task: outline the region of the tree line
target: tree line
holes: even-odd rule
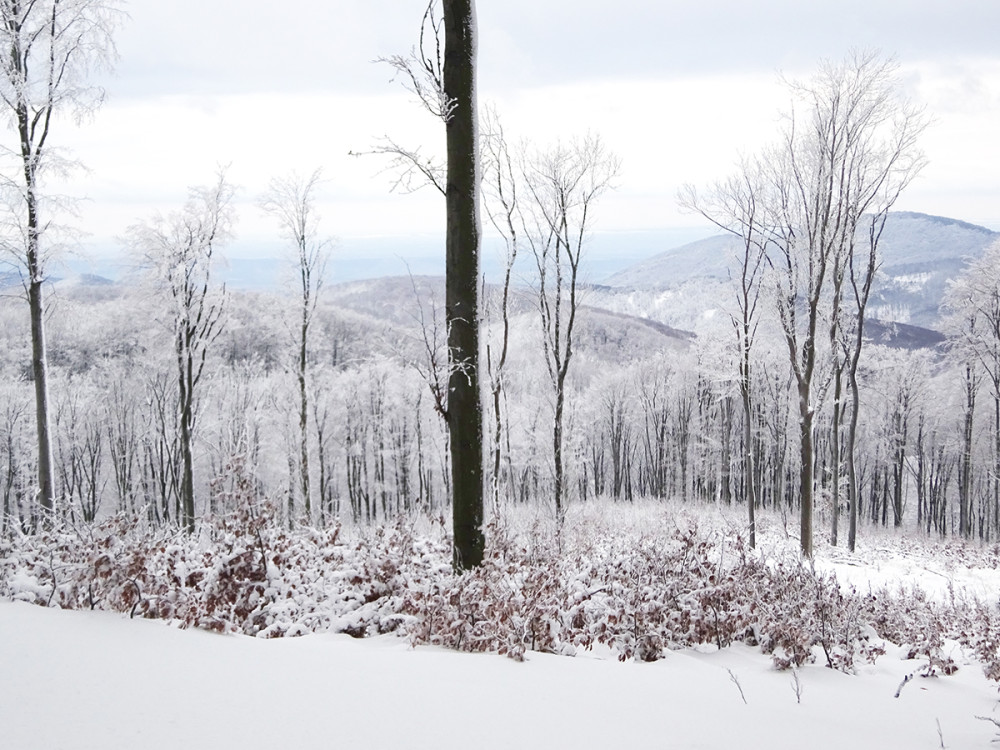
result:
[[[730,179],[682,194],[681,202],[740,239],[726,336],[703,336],[686,348],[667,343],[626,364],[599,362],[579,326],[585,243],[599,198],[613,186],[621,165],[595,135],[546,146],[509,140],[495,111],[480,117],[475,100],[474,14],[470,3],[445,3],[441,20],[428,4],[419,54],[388,60],[445,126],[447,160],[443,166],[389,140],[377,149],[401,168],[401,183],[423,180],[444,194],[448,229],[445,307],[423,319],[413,352],[379,355],[337,329],[337,314],[321,302],[330,247],[319,232],[314,200],[319,173],[275,179],[260,202],[288,246],[296,301],[273,320],[243,319],[267,334],[242,340],[233,329],[235,296],[218,284],[212,269],[233,230],[232,189],[223,171],[174,212],[138,221],[128,232],[129,251],[145,268],[147,326],[121,319],[122,298],[91,303],[87,314],[106,315],[119,338],[86,355],[84,337],[65,331],[51,399],[44,265],[55,234],[40,179],[57,165],[47,142],[53,114],[99,100],[85,74],[113,56],[112,33],[122,17],[116,3],[80,0],[74,3],[3,4],[6,57],[2,97],[19,131],[18,179],[6,182],[9,259],[20,271],[30,314],[31,367],[4,385],[0,480],[4,527],[33,529],[53,515],[90,522],[103,512],[128,512],[193,531],[201,514],[227,512],[227,483],[250,480],[256,502],[276,502],[286,523],[324,524],[344,515],[365,524],[415,510],[452,511],[457,567],[474,566],[482,553],[483,497],[487,490],[496,511],[505,503],[544,503],[561,520],[569,503],[604,495],[627,501],[640,495],[745,504],[751,545],[760,507],[798,515],[802,552],[811,555],[817,502],[837,544],[841,511],[848,515],[848,546],[854,547],[859,521],[900,525],[914,510],[921,528],[988,539],[1000,532],[1000,321],[989,262],[977,265],[948,292],[948,352],[900,352],[871,345],[864,326],[887,213],[925,163],[917,143],[927,117],[902,96],[894,62],[874,52],[857,52],[790,86],[794,100],[774,145],[743,161]],[[478,261],[480,198],[507,251],[506,273],[499,289],[484,288]],[[521,289],[512,283],[516,264],[529,264],[532,283]],[[957,393],[961,406],[945,415],[937,407]],[[992,397],[992,419],[984,425],[984,386]],[[36,451],[25,448],[29,421],[33,421]],[[34,421],[29,419],[27,388],[34,391]]]

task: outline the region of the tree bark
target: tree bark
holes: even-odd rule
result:
[[[39,501],[44,512],[51,513],[54,506],[53,502],[54,488],[49,410],[48,403],[47,365],[42,282],[38,280],[29,282],[28,296],[31,325],[32,351],[32,375],[34,382],[36,409],[36,422],[38,453],[38,483]]]
[[[800,500],[801,504],[800,523],[800,547],[804,557],[812,558],[813,546],[812,530],[813,524],[813,416],[809,402],[810,396],[808,384],[799,383],[800,464]]]
[[[749,363],[748,350],[744,349],[744,359],[741,365],[741,382],[740,387],[744,421],[743,428],[744,450],[744,499],[747,504],[749,545],[752,549],[756,547],[756,511],[757,493],[756,488],[752,421],[753,417],[753,409],[751,387],[749,375]]]
[[[841,465],[842,461],[840,439],[843,410],[841,404],[843,385],[843,365],[839,362],[834,365],[835,369],[834,396],[832,426],[831,460],[832,468],[832,516],[830,544],[837,547],[839,540],[840,493]]]
[[[308,321],[304,312],[302,323],[297,378],[300,404],[299,417],[300,458],[299,463],[300,485],[304,506],[303,510],[307,525],[312,523],[312,515],[308,439],[308,406],[307,371]]]
[[[856,440],[859,417],[860,401],[860,391],[856,364],[857,360],[856,354],[848,374],[851,397],[851,410],[848,428],[845,460],[848,484],[849,521],[848,538],[848,550],[853,553],[856,545],[860,496],[858,481],[856,461]]]
[[[472,569],[482,562],[484,548],[483,523],[483,425],[479,386],[479,158],[477,144],[477,115],[475,86],[476,30],[474,0],[443,0],[445,47],[443,75],[444,92],[450,106],[446,119],[447,151],[446,206],[446,313],[450,369],[447,412],[450,440],[453,501],[453,564],[457,570]]]
[[[972,456],[974,432],[974,420],[976,399],[978,387],[978,379],[972,365],[966,365],[965,372],[965,389],[966,401],[963,419],[963,429],[962,448],[959,479],[959,497],[960,503],[959,532],[962,537],[968,539],[972,537],[972,485],[973,463]]]
[[[184,353],[179,353],[180,430],[180,447],[182,459],[181,491],[182,521],[184,528],[190,533],[194,533],[195,525],[192,436],[194,416],[193,393],[192,372],[190,359],[185,359]]]

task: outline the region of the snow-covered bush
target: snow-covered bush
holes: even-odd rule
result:
[[[521,660],[530,650],[566,654],[601,646],[624,659],[657,660],[668,650],[710,644],[722,649],[737,641],[762,648],[780,670],[817,660],[846,673],[884,653],[884,639],[904,646],[910,657],[926,659],[924,675],[951,674],[957,667],[945,644],[960,643],[981,661],[989,677],[1000,680],[1000,622],[994,606],[953,594],[946,602],[932,600],[917,589],[875,590],[862,594],[793,556],[770,558],[748,548],[740,537],[704,532],[693,524],[679,524],[649,533],[574,540],[568,533],[559,540],[541,533],[519,534],[496,522],[488,528],[488,552],[481,568],[459,575],[452,572],[450,542],[442,519],[427,519],[417,534],[413,519],[395,521],[349,539],[338,525],[326,530],[285,528],[267,503],[252,500],[253,492],[235,481],[230,514],[207,520],[196,535],[169,532],[123,514],[85,528],[62,527],[33,534],[11,533],[0,544],[0,596],[66,608],[100,608],[223,632],[270,638],[333,631],[358,637],[395,631],[416,644],[432,644],[463,650],[497,652]]]

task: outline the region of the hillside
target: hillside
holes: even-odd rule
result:
[[[727,235],[716,235],[660,253],[611,276],[605,285],[584,288],[576,349],[600,362],[630,362],[656,351],[673,351],[689,348],[691,333],[730,305],[729,271],[740,241]],[[979,226],[948,218],[902,212],[891,215],[881,242],[882,264],[870,306],[870,335],[885,345],[908,349],[934,347],[941,342],[939,306],[949,280],[959,273],[968,259],[979,256],[1000,234]],[[319,316],[322,342],[332,341],[331,359],[365,357],[373,354],[420,362],[426,356],[422,327],[437,324],[439,337],[443,333],[444,281],[442,276],[393,276],[331,285],[326,291]],[[234,291],[231,306],[232,319],[223,338],[228,358],[237,359],[249,353],[265,363],[276,363],[283,334],[275,316],[283,304],[277,297]],[[101,304],[111,310],[133,291],[132,282],[112,283],[100,276],[83,274],[53,280],[54,300],[73,307]],[[534,349],[538,333],[536,303],[531,288],[523,284],[513,290],[510,303],[512,339],[520,349]],[[75,345],[55,325],[52,333],[53,361],[75,361],[74,352],[59,353]],[[484,297],[487,324],[496,318],[497,287],[487,285]],[[13,329],[23,324],[16,308],[7,312]],[[86,317],[102,317],[95,307]],[[11,274],[6,281],[12,284],[19,281]]]
[[[645,289],[667,289],[676,287],[694,279],[726,279],[735,253],[739,250],[740,242],[737,237],[726,234],[716,234],[654,255],[610,276],[604,281],[604,285],[618,288]]]
[[[957,275],[969,259],[979,257],[988,246],[1000,239],[1000,232],[954,219],[909,212],[897,212],[890,215],[880,244],[881,262],[879,278],[873,291],[870,310],[873,318],[935,329],[940,322],[939,307],[948,281]],[[618,290],[660,291],[673,290],[696,281],[707,285],[727,279],[741,245],[737,237],[717,235],[663,252],[609,277],[605,285]],[[716,297],[707,294],[699,304],[705,310]]]
[[[422,341],[421,327],[433,328],[436,318],[439,331],[443,331],[444,295],[444,277],[428,276],[402,277],[397,276],[343,283],[330,288],[329,299],[336,308],[364,316],[374,328],[380,325],[392,330],[396,337],[407,337],[412,341]],[[631,361],[648,355],[652,351],[684,349],[690,344],[691,334],[649,319],[641,315],[631,315],[602,308],[597,299],[585,295],[586,304],[580,305],[577,326],[576,349],[601,361],[612,362]],[[512,335],[518,340],[528,340],[538,332],[537,310],[532,291],[524,286],[512,290],[510,305]],[[497,320],[497,300],[500,289],[487,285],[485,300],[487,324]]]

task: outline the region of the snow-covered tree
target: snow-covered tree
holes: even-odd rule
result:
[[[70,166],[53,148],[49,139],[55,122],[61,114],[86,115],[101,103],[104,91],[87,81],[94,70],[108,65],[114,56],[113,33],[124,17],[116,0],[1,0],[0,11],[0,97],[10,140],[0,151],[0,193],[2,197],[2,244],[7,256],[20,270],[31,318],[31,357],[36,409],[38,498],[45,512],[53,509],[54,477],[48,394],[48,373],[45,326],[46,307],[43,295],[47,261],[57,228],[53,198],[46,191],[46,176]]]
[[[310,176],[304,177],[294,174],[281,178],[273,178],[261,203],[262,207],[277,220],[285,239],[293,249],[296,298],[298,302],[295,330],[295,374],[298,388],[299,414],[298,490],[301,494],[303,509],[307,522],[312,520],[312,495],[310,485],[309,446],[309,401],[307,377],[308,373],[310,334],[319,295],[323,287],[330,250],[330,242],[319,237],[315,204],[315,193],[320,176],[319,171],[314,171]],[[294,494],[289,497],[290,503],[294,498]]]
[[[694,187],[687,187],[681,195],[681,204],[697,211],[721,228],[741,238],[735,260],[737,271],[734,297],[737,308],[729,314],[740,351],[738,362],[739,386],[743,415],[743,450],[744,472],[743,493],[748,513],[748,534],[750,547],[756,546],[756,510],[759,494],[756,482],[757,474],[754,463],[753,436],[754,409],[753,398],[753,347],[760,321],[758,311],[761,298],[761,281],[765,266],[767,239],[764,225],[763,186],[760,168],[747,161],[737,175],[715,185],[707,198],[700,198]]]
[[[537,300],[542,330],[543,355],[553,394],[553,419],[552,442],[554,474],[553,493],[557,518],[562,518],[565,511],[563,419],[567,392],[567,377],[572,359],[577,312],[580,306],[579,287],[584,245],[594,219],[593,212],[598,199],[611,188],[620,168],[620,162],[595,135],[582,140],[527,154],[521,168],[524,184],[525,202],[521,210],[527,244],[533,254],[538,276]]]
[[[233,189],[221,171],[213,185],[191,189],[189,200],[182,209],[167,216],[157,216],[147,222],[134,225],[129,229],[129,241],[134,253],[148,264],[167,306],[175,356],[180,458],[180,499],[182,507],[182,522],[188,531],[193,531],[195,522],[193,446],[197,409],[196,389],[202,377],[210,347],[221,331],[225,295],[214,285],[212,274],[217,251],[230,238],[234,217],[232,203]]]
[[[980,521],[1000,532],[1000,243],[993,243],[980,258],[972,260],[960,277],[953,281],[946,292],[944,304],[947,310],[946,329],[950,336],[953,356],[965,371],[966,415],[963,430],[963,454],[959,475],[960,501],[960,534],[970,536],[972,532],[972,462],[973,422],[978,388],[983,376],[988,381],[993,402],[993,412],[991,424],[993,454],[990,487],[991,502],[986,507],[990,517]]]
[[[812,554],[816,388],[825,329],[833,343],[839,339],[843,282],[849,268],[858,303],[853,312],[855,343],[863,340],[864,311],[877,256],[877,245],[886,213],[923,163],[915,142],[925,123],[920,113],[902,99],[894,61],[874,52],[854,52],[841,63],[825,62],[811,80],[789,84],[795,100],[778,143],[753,160],[733,188],[721,192],[721,198],[697,207],[719,225],[745,238],[748,246],[762,248],[773,273],[776,306],[797,390],[800,456],[799,466],[800,544],[806,557]],[[855,242],[860,228],[870,223],[865,255],[867,274],[854,273]],[[837,369],[845,366],[837,346],[832,347],[840,359]]]

